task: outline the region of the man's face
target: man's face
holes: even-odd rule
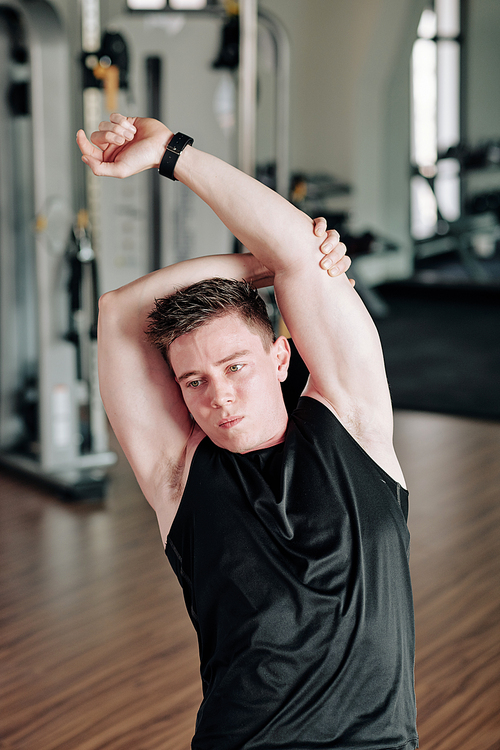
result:
[[[290,353],[287,340],[281,337],[267,351],[259,334],[248,326],[238,314],[227,314],[208,322],[197,329],[176,339],[170,347],[169,358],[187,407],[200,428],[217,446],[241,453],[274,445],[282,441],[287,423],[287,415],[282,396],[280,384],[286,377]]]

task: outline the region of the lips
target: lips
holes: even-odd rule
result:
[[[238,424],[243,420],[243,417],[236,416],[234,417],[229,417],[224,419],[220,421],[218,427],[225,429],[229,429],[236,426]]]

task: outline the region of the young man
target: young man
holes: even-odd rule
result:
[[[412,600],[408,566],[407,493],[392,443],[392,411],[380,344],[374,324],[343,272],[348,266],[337,232],[326,233],[324,220],[312,221],[271,190],[218,159],[195,149],[187,137],[172,132],[155,120],[115,115],[87,140],[81,130],[77,136],[84,160],[96,174],[123,177],[154,167],[187,185],[215,211],[251,254],[194,259],[163,269],[102,297],[99,326],[100,383],[107,414],[144,493],[156,511],[167,554],[182,586],[188,610],[198,635],[204,696],[192,745],[196,750],[305,750],[335,748],[346,750],[412,750],[418,746],[413,679],[414,639]],[[291,354],[285,338],[274,339],[251,288],[231,279],[244,279],[257,286],[273,282],[280,310],[310,374],[298,406],[289,417],[281,393]]]

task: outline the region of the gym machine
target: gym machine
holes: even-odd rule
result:
[[[69,49],[61,22],[54,8],[43,0],[1,0],[0,5],[0,463],[50,486],[66,499],[95,500],[103,497],[106,480],[105,468],[117,459],[109,450],[106,422],[98,391],[96,365],[96,314],[97,292],[96,265],[85,212],[74,215],[70,151],[74,138],[69,117],[72,93],[68,77]]]
[[[94,64],[98,62],[111,37],[122,40],[127,52],[126,86],[119,85],[115,97],[119,111],[129,114],[144,113],[168,123],[173,128],[193,135],[196,145],[253,174],[257,173],[256,160],[273,161],[273,187],[288,197],[289,187],[288,147],[290,67],[288,39],[281,25],[272,14],[257,10],[257,0],[239,2],[239,16],[227,12],[227,4],[210,4],[203,10],[128,11],[109,21],[103,31],[101,50],[93,54]],[[96,216],[92,215],[92,224],[99,227],[99,267],[102,292],[115,288],[161,266],[191,257],[234,251],[236,241],[205,204],[181,185],[172,185],[155,174],[141,173],[124,181],[112,180],[100,181]],[[105,64],[122,68],[124,57],[122,47],[116,58],[109,52]],[[262,105],[256,105],[257,77],[259,94]],[[258,139],[260,151],[254,149]],[[256,139],[257,126],[261,129]]]
[[[105,493],[107,468],[115,462],[117,456],[109,450],[107,424],[98,389],[96,344],[97,296],[167,263],[198,255],[235,251],[235,240],[197,197],[146,172],[124,181],[101,180],[86,172],[88,212],[74,209],[71,157],[74,135],[70,120],[69,43],[56,9],[46,0],[0,0],[0,464],[39,480],[68,500],[101,500]],[[88,25],[82,31],[83,96],[86,131],[92,130],[113,109],[155,116],[196,137],[197,145],[255,173],[256,110],[248,111],[257,78],[266,101],[266,127],[269,143],[262,158],[274,160],[273,186],[286,195],[288,191],[288,121],[289,57],[288,42],[282,28],[270,14],[258,13],[256,0],[243,0],[240,4],[239,66],[221,62],[225,33],[232,20],[223,6],[212,5],[204,12],[123,13],[108,24],[102,35],[98,21],[99,0],[88,1],[81,6],[90,9]],[[257,54],[256,28],[268,54]]]

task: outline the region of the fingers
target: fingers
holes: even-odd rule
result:
[[[347,249],[344,243],[340,241],[340,234],[335,230],[331,230],[327,232],[327,237],[320,247],[320,249],[324,256],[320,261],[320,267],[327,271],[332,275],[338,275],[346,271],[344,262],[347,258],[349,268],[351,260],[346,255]],[[333,270],[337,267],[341,269],[338,273],[333,273]]]
[[[330,254],[334,249],[338,248],[339,243],[343,245],[343,254],[345,254],[345,245],[342,243],[340,243],[340,234],[336,229],[326,231],[327,236],[320,246],[320,250],[326,255]]]
[[[134,122],[139,118],[129,118],[117,113],[110,114],[110,122],[101,122],[99,126],[99,131],[110,131],[119,139],[123,139],[122,143],[126,141],[132,141],[137,131]]]
[[[103,157],[104,155],[102,150],[90,142],[83,130],[79,130],[77,134],[77,142],[82,154],[82,161],[89,166],[95,175],[100,176],[114,176],[118,177],[125,176],[121,173],[124,166],[111,163],[104,162]]]
[[[137,131],[134,122],[137,118],[128,118],[116,113],[112,113],[109,121],[104,121],[99,124],[99,129],[91,134],[90,140],[101,152],[106,150],[110,146],[121,146],[128,142],[132,141]],[[77,141],[83,154],[82,146],[85,146],[85,152],[98,159],[98,154],[94,151],[90,151],[91,145],[83,131],[79,131],[77,135]]]
[[[326,233],[327,229],[327,223],[325,217],[320,217],[313,220],[313,229],[314,233],[317,237],[321,237]]]
[[[313,220],[313,228],[314,234],[318,237],[327,236],[320,245],[320,249],[324,256],[320,262],[320,267],[333,277],[339,276],[345,273],[349,268],[351,264],[351,260],[346,254],[347,250],[345,244],[340,241],[340,236],[337,230],[327,230],[327,223],[325,217],[318,217]],[[351,285],[354,286],[354,282],[350,280]]]
[[[99,124],[99,130],[92,133],[91,137],[91,141],[100,148],[104,150],[109,145],[121,146],[133,140],[136,133],[136,129],[127,119],[120,116],[122,119],[120,123],[116,123],[109,121],[104,121]]]
[[[126,165],[119,162],[107,162],[102,160],[102,155],[100,159],[87,155],[82,155],[82,161],[89,166],[93,173],[97,176],[106,176],[120,178],[128,177],[131,174]]]
[[[98,159],[92,157],[88,155],[82,156],[82,161],[91,168],[92,171],[95,175],[102,176],[101,167],[103,163]]]
[[[118,113],[112,113],[110,116],[110,122],[121,127],[125,130],[129,130],[133,133],[137,132],[136,131],[135,122],[138,118],[134,117],[127,117],[122,115]]]
[[[89,157],[95,159],[102,159],[102,150],[93,145],[88,139],[84,131],[80,129],[77,133],[77,143],[83,156]]]
[[[101,122],[99,126],[99,130],[105,129],[109,130],[111,129],[127,138],[133,138],[137,131],[134,122],[139,118],[128,118],[116,113],[112,113],[109,121]]]
[[[333,255],[331,256],[326,256],[320,261],[320,265],[323,270],[326,270],[329,276],[335,277],[347,272],[351,265],[351,259],[347,255],[343,255],[340,259]]]
[[[320,249],[324,256],[320,261],[320,267],[327,272],[330,276],[335,277],[345,273],[349,268],[351,264],[351,259],[346,255],[347,249],[344,243],[340,241],[340,236],[337,230],[330,230],[326,232],[326,238],[321,244]],[[320,226],[324,219],[317,219],[315,226]],[[326,229],[326,222],[324,226]]]
[[[122,146],[126,141],[124,137],[115,133],[114,131],[100,130],[92,133],[90,137],[91,142],[97,146],[102,151],[106,150],[110,146]]]

